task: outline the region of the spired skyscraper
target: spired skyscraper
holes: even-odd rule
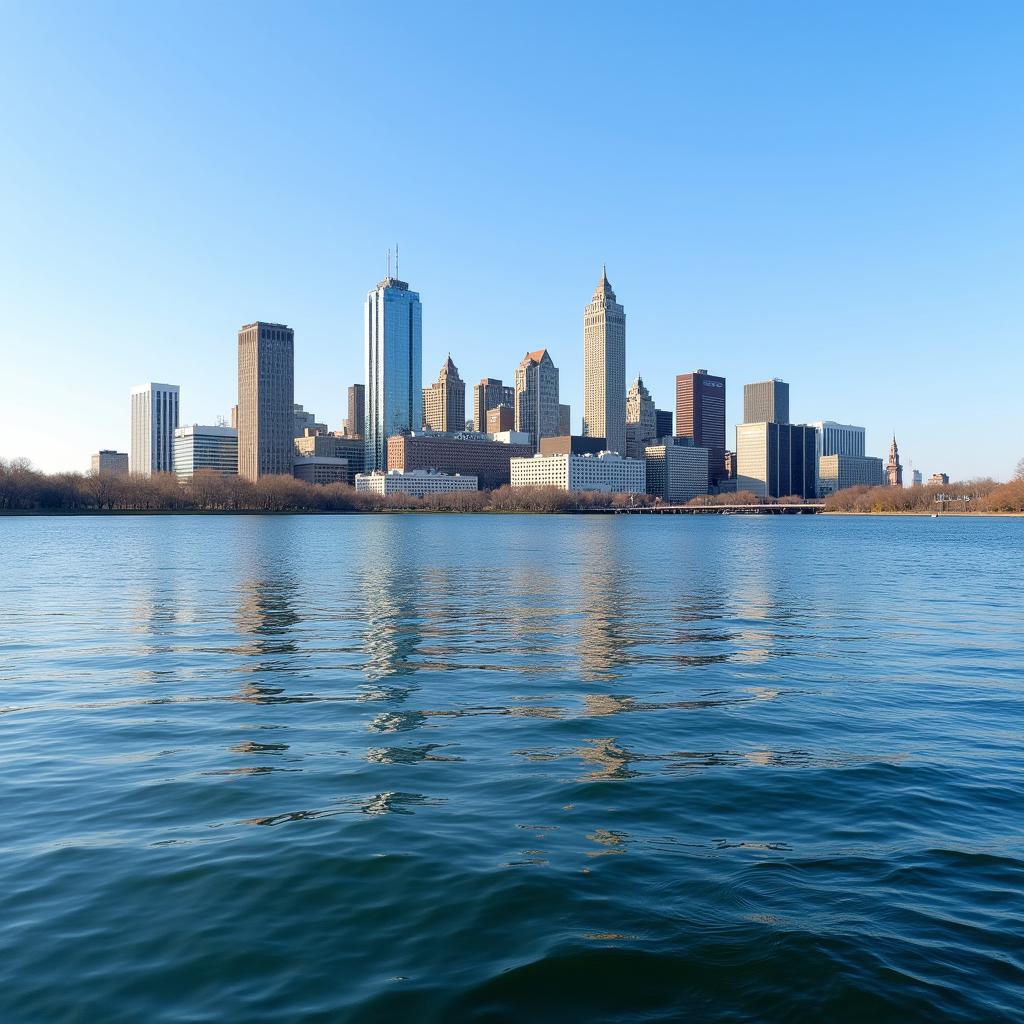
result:
[[[241,477],[254,481],[265,475],[291,474],[293,458],[294,414],[294,331],[284,324],[255,322],[243,326],[238,333],[238,472]]]
[[[605,437],[607,450],[624,454],[626,442],[625,325],[624,308],[617,302],[604,268],[593,297],[584,312],[584,411],[582,428],[583,436]]]
[[[438,380],[429,387],[423,388],[423,428],[441,432],[460,432],[465,429],[466,421],[465,385],[459,375],[458,370],[449,354],[439,373]]]
[[[365,309],[365,407],[366,411],[365,472],[387,469],[387,437],[401,432],[419,430],[423,422],[422,401],[422,339],[420,294],[409,290],[408,284],[389,275],[367,294]]]

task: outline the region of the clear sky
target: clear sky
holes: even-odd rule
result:
[[[26,456],[43,469],[82,469],[100,446],[128,450],[130,387],[147,380],[180,384],[182,422],[212,422],[236,401],[236,329],[255,318],[285,322],[296,330],[296,399],[334,427],[342,423],[346,386],[362,379],[363,299],[384,273],[386,249],[401,244],[401,274],[423,298],[425,384],[450,351],[468,386],[483,376],[511,377],[525,350],[549,347],[578,431],[582,407],[582,315],[604,262],[627,317],[627,373],[641,372],[659,407],[674,408],[674,374],[702,367],[729,379],[729,428],[742,417],[742,383],[777,375],[789,381],[794,420],[833,419],[867,426],[869,454],[885,455],[894,428],[905,460],[928,474],[1009,476],[1024,451],[1024,4],[979,2],[477,3],[56,3],[0,2],[0,457]]]

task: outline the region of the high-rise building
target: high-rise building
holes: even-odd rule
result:
[[[707,448],[709,452],[709,485],[716,486],[725,476],[724,460],[726,447],[726,381],[724,377],[709,375],[704,368],[691,373],[676,376],[676,393],[675,436],[690,438],[695,446]]]
[[[824,456],[837,455],[865,457],[865,438],[866,432],[864,427],[842,424],[831,421],[817,421],[810,424],[816,430],[816,453],[819,460]]]
[[[648,390],[639,374],[626,396],[626,449],[624,454],[631,458],[644,458],[646,446],[657,437],[657,420],[655,407]]]
[[[93,475],[109,474],[122,476],[129,474],[129,453],[121,453],[114,450],[101,450],[91,456],[91,471]]]
[[[348,388],[347,396],[348,402],[347,417],[345,423],[345,434],[350,437],[364,437],[365,431],[365,384],[354,384]]]
[[[180,480],[190,480],[198,470],[210,470],[225,475],[236,475],[238,470],[238,431],[226,426],[186,425],[175,429],[173,443],[173,470]]]
[[[466,421],[465,385],[459,375],[458,370],[449,354],[439,373],[438,381],[423,389],[423,427],[430,430],[446,432],[458,432],[464,430]]]
[[[179,387],[175,385],[148,383],[133,388],[131,392],[131,438],[129,465],[131,474],[149,475],[159,472],[171,472],[173,468],[173,434],[179,423]]]
[[[540,438],[559,435],[559,372],[546,349],[541,349],[526,354],[515,372],[515,431],[530,433],[535,450],[539,447]]]
[[[364,321],[365,332],[366,446],[365,464],[367,471],[387,468],[387,438],[400,432],[419,429],[422,423],[422,314],[419,294],[410,290],[406,282],[388,276],[367,294]]]
[[[916,469],[911,470],[912,486],[919,486],[923,484],[923,476],[921,471]]]
[[[708,471],[708,449],[680,444],[656,444],[645,448],[647,493],[659,497],[672,504],[682,504],[707,493]]]
[[[663,410],[655,409],[656,423],[656,438],[661,438],[668,437],[673,435],[673,414],[671,410]]]
[[[781,424],[772,422],[740,423],[736,428],[736,491],[749,491],[759,496],[779,498],[795,495],[805,498],[817,497],[817,470],[815,452],[815,432],[813,427],[805,425]]]
[[[302,404],[293,404],[293,438],[304,436],[307,430],[318,432],[327,432],[327,423],[317,422],[315,415],[312,411],[306,411]]]
[[[514,409],[509,406],[501,405],[488,410],[486,422],[486,433],[491,434],[507,432],[515,430],[515,418]]]
[[[783,424],[789,424],[789,384],[777,378],[744,385],[744,423],[773,422]]]
[[[607,493],[644,493],[646,486],[646,460],[625,458],[616,453],[606,451],[599,454],[537,454],[532,457],[512,458],[511,463],[511,487],[553,487],[566,491],[595,491]]]
[[[503,405],[514,409],[515,403],[515,387],[504,386],[500,379],[488,378],[482,378],[478,384],[473,387],[473,430],[480,432],[486,432],[486,414],[492,409]]]
[[[291,474],[295,423],[294,382],[294,331],[282,324],[257,321],[243,326],[238,333],[238,472],[244,479],[255,480],[265,475]]]
[[[818,495],[822,497],[853,486],[880,486],[883,482],[884,475],[882,462],[880,458],[835,453],[821,456],[818,460]]]
[[[887,482],[889,486],[899,487],[903,487],[903,467],[899,460],[899,453],[895,435],[894,435],[891,444],[888,463],[886,468]]]
[[[562,403],[559,406],[559,435],[569,435],[571,432],[571,405]]]
[[[623,306],[618,303],[603,266],[601,276],[591,301],[584,310],[584,398],[583,435],[605,437],[608,450],[622,454],[625,450],[626,397],[625,370],[625,316]]]

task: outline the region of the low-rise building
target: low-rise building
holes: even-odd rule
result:
[[[510,406],[501,405],[488,410],[486,414],[486,432],[492,434],[514,430],[515,424],[515,416],[514,409]]]
[[[881,486],[884,481],[884,471],[881,458],[840,454],[823,455],[818,461],[818,496],[822,497],[850,487],[859,486]]]
[[[187,425],[175,429],[173,439],[173,470],[180,480],[190,480],[197,470],[210,470],[226,475],[236,475],[238,471],[238,429],[224,426]]]
[[[401,494],[417,497],[421,497],[427,494],[463,491],[476,491],[478,487],[477,477],[472,475],[448,474],[426,469],[416,469],[407,471],[393,469],[387,472],[378,470],[371,473],[361,473],[356,476],[356,491],[374,493],[382,495]]]
[[[305,459],[314,458],[346,461],[347,473],[344,482],[354,486],[355,475],[363,471],[365,464],[365,443],[362,438],[307,429],[303,436],[295,438],[293,442],[296,459]]]
[[[112,450],[101,450],[91,456],[91,472],[95,475],[105,474],[126,476],[129,472],[129,453],[123,453]]]
[[[931,475],[928,481],[929,485],[936,485],[947,486],[950,481],[948,474],[940,472],[936,472]]]
[[[491,434],[491,438],[496,441],[505,444],[528,446],[532,449],[532,436],[528,433],[510,430]]]
[[[706,494],[708,490],[708,475],[709,451],[705,448],[679,444],[656,444],[645,448],[647,493],[659,497],[672,504],[684,504],[696,497]]]
[[[644,493],[646,486],[646,460],[625,458],[616,453],[602,452],[598,454],[538,454],[530,458],[513,458],[511,462],[512,487],[553,487],[566,491],[596,491],[606,493]]]
[[[307,456],[296,455],[293,460],[293,474],[295,478],[309,483],[321,485],[336,483],[348,484],[350,479],[350,470],[348,460],[344,458],[311,455]]]
[[[540,442],[539,451],[542,455],[571,454],[575,455],[592,454],[596,455],[606,450],[606,441],[604,437],[575,435],[562,435],[542,438]]]
[[[387,442],[387,458],[389,468],[408,471],[423,469],[435,470],[441,473],[475,477],[481,489],[493,489],[510,483],[510,459],[533,454],[532,444],[504,443],[485,434],[469,433],[442,433],[424,432],[390,436]]]

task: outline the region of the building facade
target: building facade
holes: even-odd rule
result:
[[[893,436],[890,449],[889,457],[886,469],[886,481],[889,486],[899,487],[903,487],[903,467],[900,461],[898,448],[895,436]]]
[[[841,455],[865,457],[866,431],[864,427],[837,423],[833,421],[817,421],[810,424],[816,430],[816,453],[818,458],[831,455]]]
[[[843,454],[822,455],[818,460],[818,495],[822,497],[853,486],[881,486],[884,481],[883,463],[880,458]]]
[[[306,411],[301,404],[293,403],[293,438],[304,436],[307,430],[314,431],[327,432],[327,423],[317,422],[315,415],[312,411]]]
[[[129,454],[118,452],[114,450],[101,450],[91,456],[91,471],[93,475],[107,474],[123,476],[129,474]]]
[[[658,436],[656,410],[648,390],[639,374],[626,396],[626,445],[624,454],[631,458],[645,458],[645,448]]]
[[[363,438],[365,435],[365,384],[354,384],[347,389],[347,415],[344,425],[345,436]]]
[[[420,469],[405,471],[394,469],[386,472],[380,470],[356,475],[356,491],[374,493],[382,495],[397,494],[404,494],[415,497],[421,497],[428,494],[462,491],[476,491],[478,487],[476,478],[472,476],[450,475],[432,470]]]
[[[739,424],[736,428],[736,491],[749,491],[761,497],[781,498],[795,495],[807,499],[817,497],[817,470],[815,452],[815,430],[811,426],[761,422]]]
[[[663,410],[655,409],[656,423],[656,431],[655,438],[661,438],[668,437],[673,435],[673,414],[671,410]]]
[[[606,450],[605,438],[577,435],[558,435],[558,436],[542,439],[539,449],[540,454],[546,455],[563,454],[571,454],[576,455],[591,454],[596,455]]]
[[[649,446],[645,449],[647,493],[661,498],[671,504],[682,504],[707,493],[708,477],[708,449],[690,445],[676,444],[658,444]]]
[[[950,481],[948,474],[940,472],[936,472],[931,475],[928,481],[929,486],[939,485],[942,486],[947,486]]]
[[[294,332],[284,324],[256,322],[243,326],[238,333],[238,473],[250,481],[271,474],[291,474],[295,420],[294,385]]]
[[[501,405],[488,410],[485,427],[488,434],[511,431],[515,430],[515,415],[513,407]]]
[[[297,455],[293,461],[293,474],[295,478],[312,484],[323,485],[337,483],[350,484],[353,476],[347,459],[327,456],[305,456]]]
[[[725,476],[724,459],[726,448],[726,381],[724,377],[711,375],[703,368],[689,374],[677,375],[676,380],[675,436],[690,439],[694,446],[707,448],[709,452],[709,486],[716,486]]]
[[[788,424],[790,420],[789,407],[789,384],[777,378],[744,385],[744,423],[770,422]]]
[[[354,486],[355,476],[364,470],[365,446],[361,438],[334,433],[312,432],[293,440],[295,460],[326,459],[336,462],[340,460],[346,463],[345,482]]]
[[[464,431],[466,422],[465,384],[460,378],[458,370],[449,354],[439,373],[438,380],[423,390],[423,429],[447,432]]]
[[[527,432],[531,434],[536,451],[542,438],[559,435],[559,372],[546,349],[540,349],[526,354],[515,372],[515,429],[519,432]]]
[[[549,455],[537,454],[530,458],[513,458],[511,464],[512,487],[553,487],[566,491],[596,491],[604,493],[646,493],[646,460],[625,458],[618,454],[605,451],[597,455],[555,454]]]
[[[190,480],[198,470],[208,470],[224,475],[236,475],[238,471],[238,431],[230,427],[223,426],[187,425],[175,429],[173,444],[173,470],[180,480]]]
[[[448,433],[417,433],[391,436],[388,440],[388,464],[391,468],[409,472],[415,470],[435,470],[445,474],[474,479],[481,489],[493,489],[510,483],[510,460],[515,457],[533,455],[533,444],[505,443],[483,435]]]
[[[473,387],[473,430],[484,433],[487,429],[487,413],[492,409],[504,405],[514,410],[515,404],[515,388],[503,385],[501,379],[483,378],[478,384]]]
[[[179,386],[156,383],[147,383],[133,388],[131,392],[131,441],[129,453],[129,466],[131,474],[150,475],[157,472],[173,472],[173,436],[179,424]]]
[[[607,449],[621,454],[625,452],[626,395],[625,372],[625,315],[607,278],[606,271],[602,267],[602,274],[591,300],[584,310],[584,410],[582,432],[584,436],[600,436],[606,439]]]
[[[368,471],[387,468],[387,438],[395,434],[419,428],[422,423],[422,314],[419,294],[410,290],[407,283],[388,276],[367,295],[364,318],[366,411],[365,466]]]
[[[569,435],[571,432],[571,406],[568,404],[560,403],[559,408],[559,435]]]

